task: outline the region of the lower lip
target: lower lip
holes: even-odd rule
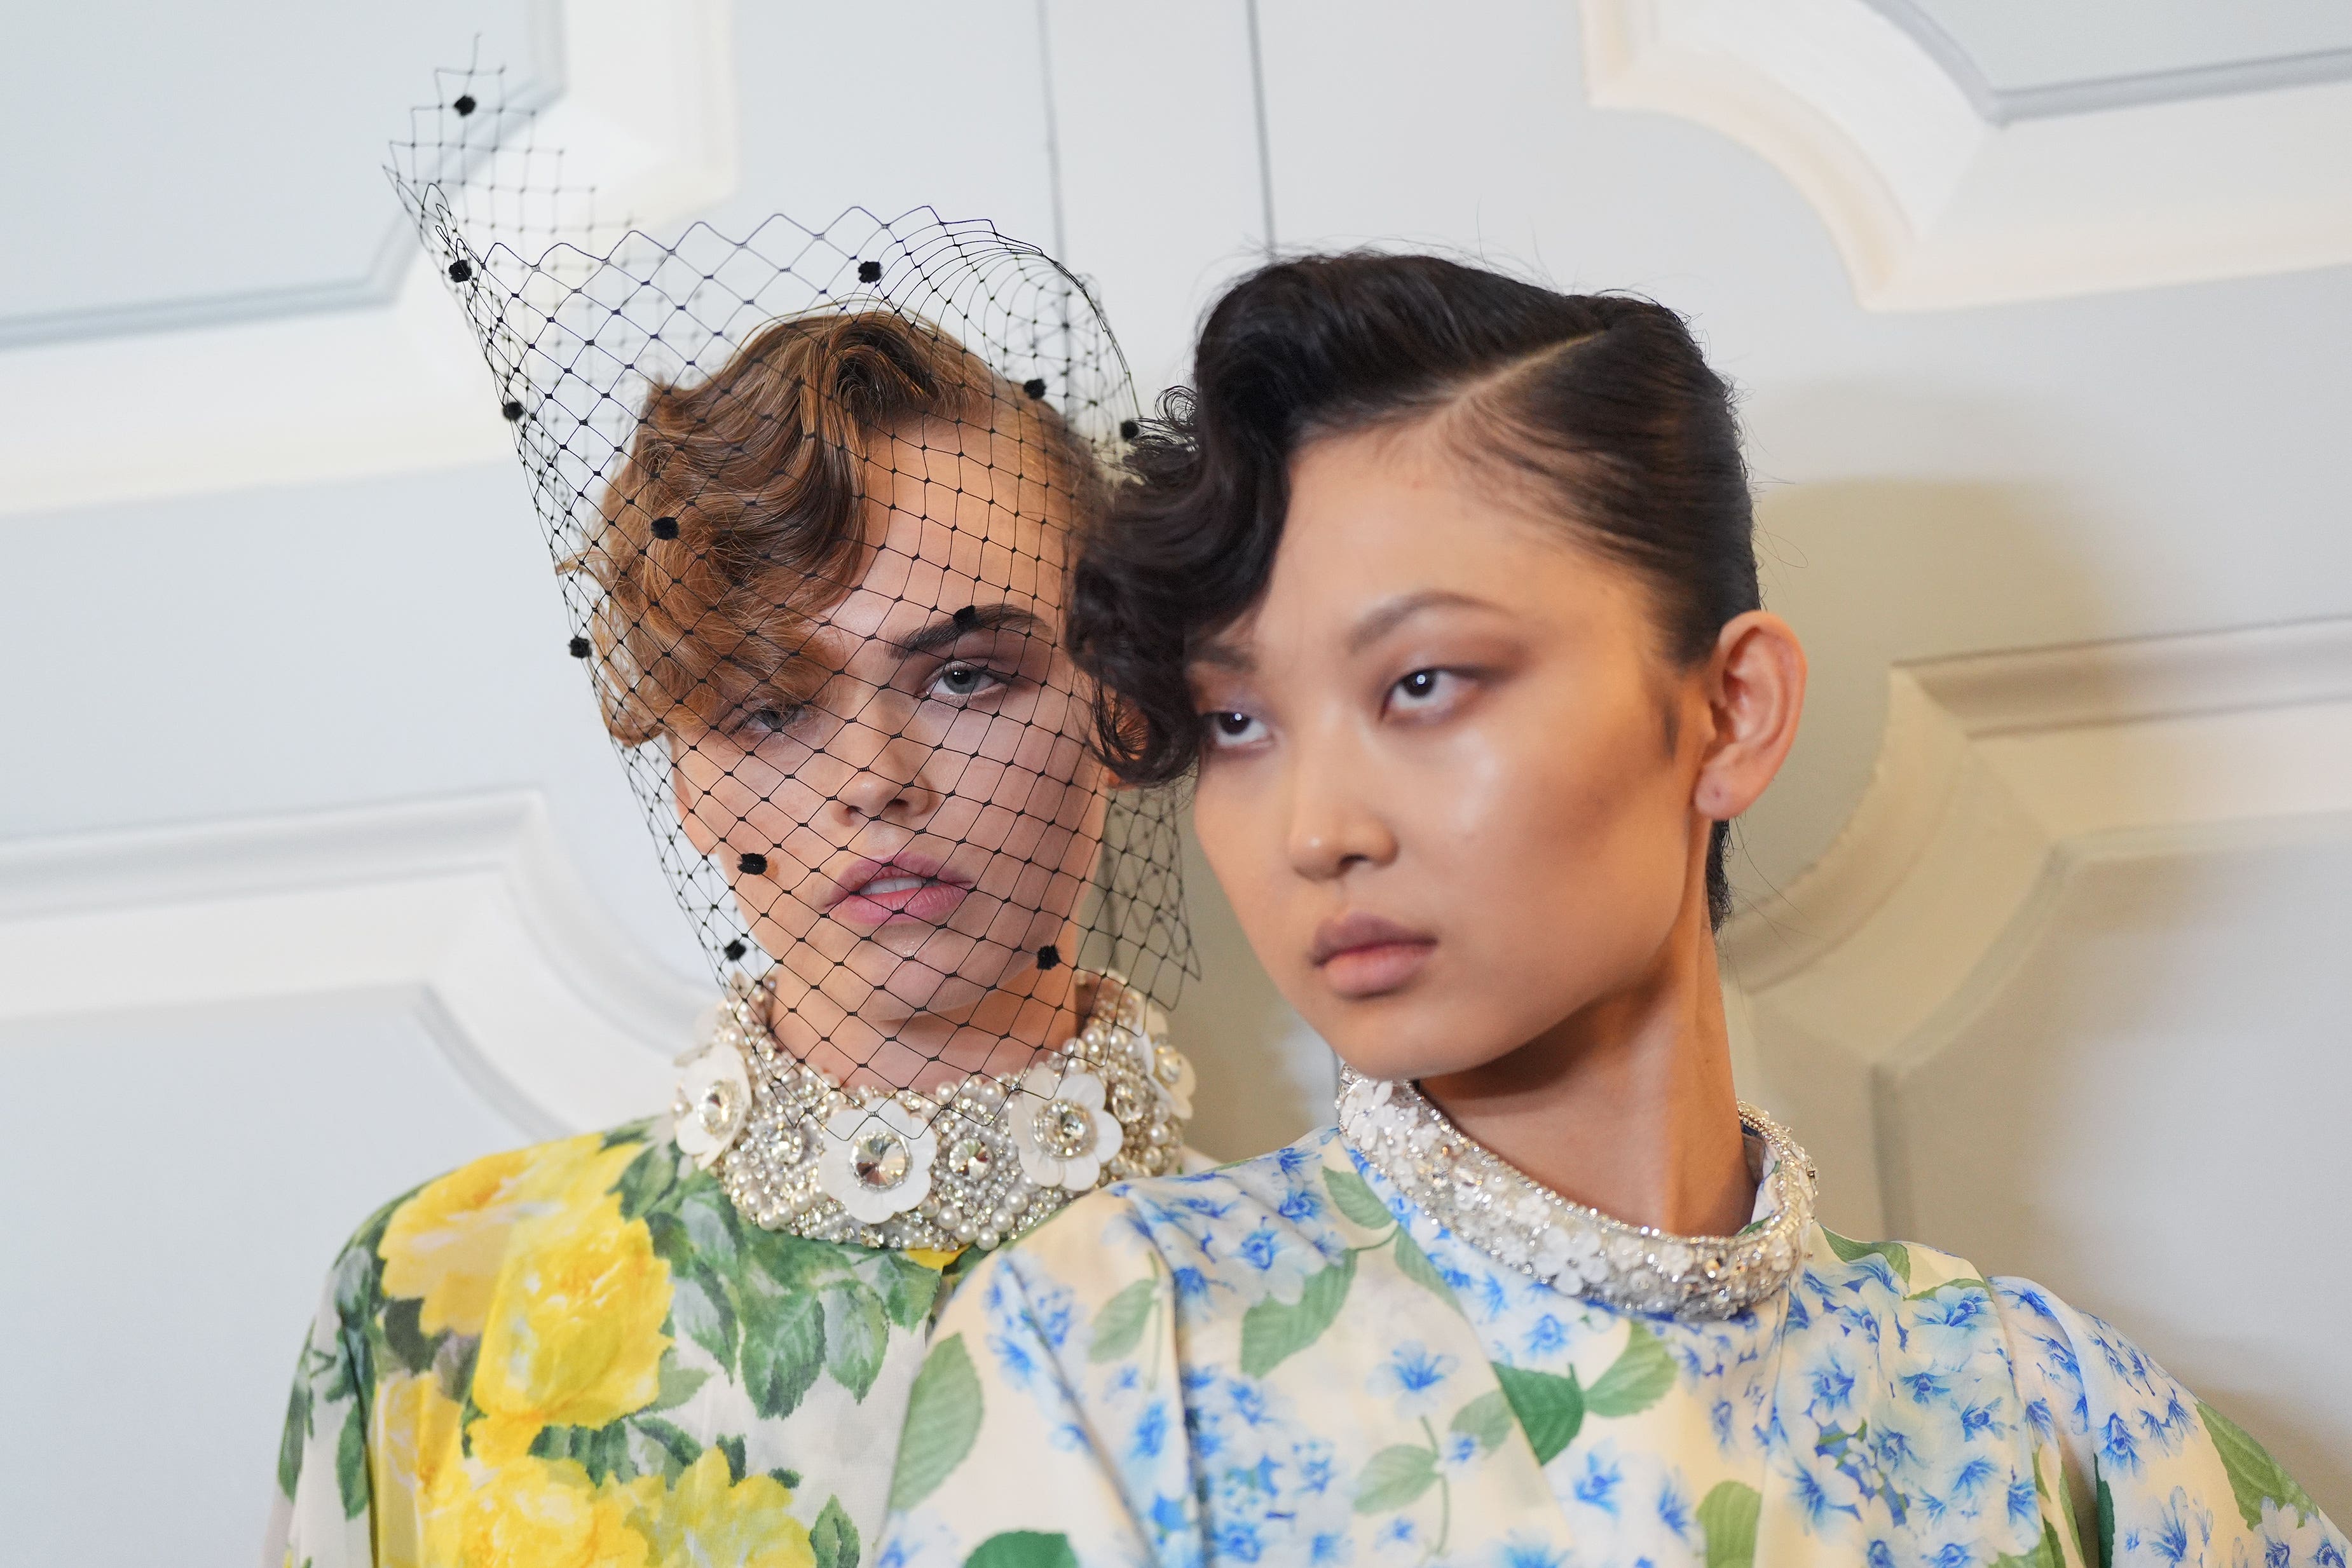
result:
[[[862,927],[878,927],[895,923],[940,925],[955,911],[971,889],[961,884],[933,881],[919,886],[877,893],[855,893],[840,900],[830,912],[835,918]]]
[[[1433,954],[1434,942],[1391,942],[1347,949],[1326,959],[1318,967],[1327,984],[1341,997],[1359,999],[1380,996],[1402,988],[1418,975]]]

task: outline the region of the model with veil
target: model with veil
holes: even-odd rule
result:
[[[574,622],[566,653],[579,660],[710,963],[715,1004],[698,1037],[661,1043],[683,1055],[676,1096],[638,1123],[486,1157],[392,1201],[362,1226],[336,1263],[299,1367],[280,1456],[269,1563],[740,1565],[844,1568],[872,1560],[905,1424],[961,1394],[956,1379],[920,1378],[929,1322],[959,1268],[1106,1182],[1182,1169],[1192,1071],[1168,1042],[1162,1009],[1189,962],[1165,800],[1125,789],[1088,748],[1093,695],[1066,641],[1066,562],[1108,497],[1105,460],[1133,430],[1125,367],[1087,287],[1041,253],[979,224],[850,213],[817,229],[775,217],[749,236],[607,230],[565,204],[559,160],[481,72],[457,74],[394,151],[394,183],[485,351]]]
[[[1104,694],[1097,748],[1127,778],[1194,780],[1197,836],[1265,969],[1342,1060],[1338,1124],[1217,1173],[1145,1179],[1087,1198],[977,1270],[942,1316],[930,1357],[978,1370],[962,1456],[895,1516],[886,1555],[903,1564],[1802,1564],[1952,1568],[2344,1568],[2345,1539],[2253,1437],[2109,1326],[2035,1285],[1916,1243],[1845,1239],[1814,1222],[1815,1170],[1790,1132],[1735,1097],[1713,936],[1728,906],[1725,828],[1767,789],[1795,737],[1806,673],[1797,637],[1759,602],[1748,489],[1728,393],[1675,314],[1640,298],[1568,294],[1434,257],[1353,256],[1282,261],[1241,282],[1205,319],[1192,382],[1137,447],[1137,482],[1078,560],[1071,641]]]

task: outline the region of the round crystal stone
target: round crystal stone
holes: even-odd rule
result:
[[[742,1095],[740,1086],[731,1080],[719,1080],[708,1086],[695,1107],[695,1113],[704,1130],[712,1136],[721,1136],[732,1128],[742,1109]]]
[[[855,1138],[852,1149],[852,1171],[860,1184],[873,1191],[891,1190],[907,1179],[913,1161],[903,1139],[894,1132],[880,1128],[870,1128]]]
[[[1171,1047],[1161,1045],[1154,1048],[1154,1074],[1163,1085],[1172,1087],[1181,1079],[1182,1059]]]
[[[992,1168],[995,1156],[986,1141],[976,1135],[968,1134],[956,1142],[950,1149],[947,1163],[951,1174],[976,1178],[984,1177]]]
[[[1091,1116],[1085,1108],[1056,1099],[1039,1110],[1034,1116],[1032,1128],[1041,1146],[1056,1158],[1080,1157],[1090,1150],[1095,1141],[1095,1126]]]
[[[1109,1107],[1116,1117],[1123,1123],[1134,1122],[1144,1110],[1141,1098],[1131,1085],[1124,1081],[1113,1085],[1109,1094]]]

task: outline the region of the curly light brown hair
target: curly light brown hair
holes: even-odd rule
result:
[[[863,471],[870,437],[934,418],[1014,434],[1023,457],[1041,454],[1047,492],[1064,496],[1070,527],[1088,525],[1101,512],[1105,484],[1091,451],[1042,397],[1042,383],[1018,388],[938,327],[884,309],[814,313],[772,322],[707,378],[656,383],[647,394],[633,445],[600,500],[600,522],[588,547],[564,565],[595,584],[594,638],[600,697],[607,730],[625,746],[719,727],[755,693],[808,684],[794,667],[814,616],[856,585],[869,556]]]

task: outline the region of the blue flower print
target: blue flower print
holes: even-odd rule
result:
[[[1517,1538],[1506,1542],[1498,1560],[1498,1568],[1565,1568],[1569,1558],[1545,1543]]]
[[[1663,1482],[1656,1505],[1656,1511],[1661,1523],[1678,1539],[1690,1542],[1693,1521],[1690,1500],[1684,1494],[1678,1476],[1670,1476]]]
[[[1242,1237],[1234,1249],[1234,1259],[1244,1299],[1254,1301],[1269,1299],[1292,1306],[1300,1300],[1307,1279],[1325,1265],[1320,1253],[1300,1245],[1270,1224],[1261,1223]]]
[[[2137,1443],[2119,1414],[2109,1416],[2100,1438],[2098,1455],[2102,1466],[2130,1473],[2137,1474],[2142,1466]]]
[[[1527,1332],[1524,1342],[1527,1352],[1530,1357],[1543,1357],[1555,1354],[1565,1346],[1567,1337],[1564,1326],[1554,1313],[1544,1312]]]
[[[2012,1523],[2021,1528],[2030,1527],[2040,1519],[2040,1511],[2035,1482],[2031,1474],[2013,1474],[2007,1493],[2007,1510]]]
[[[1368,1384],[1373,1392],[1394,1397],[1400,1413],[1409,1416],[1423,1416],[1434,1414],[1441,1386],[1458,1366],[1456,1357],[1430,1352],[1421,1341],[1408,1341],[1397,1345],[1373,1373]]]
[[[1572,1492],[1577,1500],[1614,1517],[1620,1509],[1616,1493],[1623,1481],[1622,1472],[1611,1446],[1605,1444],[1586,1456],[1583,1472],[1573,1484]]]

